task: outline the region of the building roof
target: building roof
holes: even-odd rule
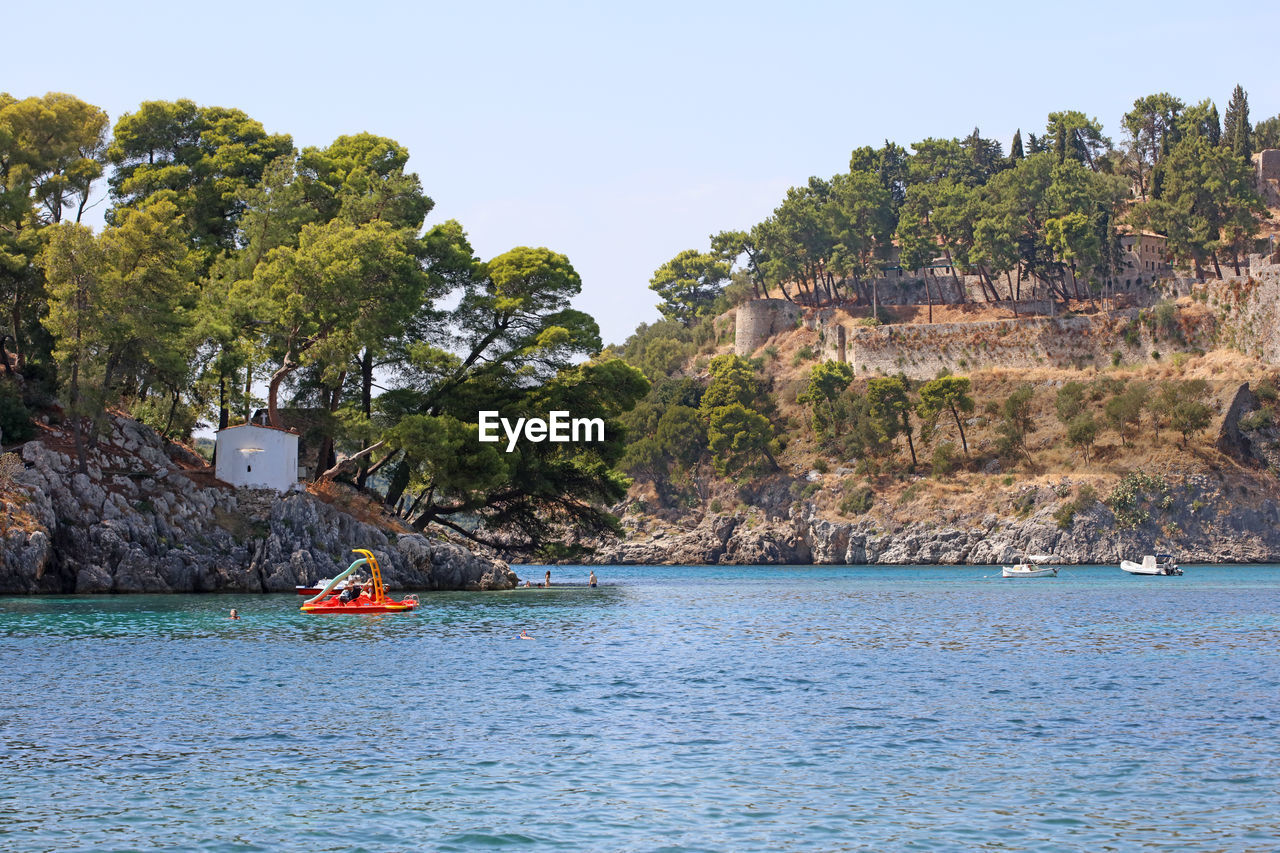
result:
[[[293,428],[285,429],[267,425],[251,423],[243,423],[229,426],[222,430],[218,430],[216,435],[229,430],[245,427],[251,427],[261,429],[273,430],[295,435],[299,434],[297,429]]]

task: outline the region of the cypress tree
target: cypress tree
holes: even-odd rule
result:
[[[1222,136],[1222,144],[1230,147],[1234,154],[1248,160],[1252,154],[1252,128],[1249,122],[1247,93],[1238,83],[1234,89],[1226,111]]]
[[[1011,144],[1010,155],[1010,161],[1016,161],[1024,158],[1024,151],[1020,128],[1015,133]]]
[[[1067,143],[1065,123],[1058,122],[1057,134],[1055,144],[1055,151],[1059,165],[1065,161],[1067,150]]]

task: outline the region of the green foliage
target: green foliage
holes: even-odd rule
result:
[[[1108,400],[1104,408],[1104,413],[1108,426],[1117,432],[1123,445],[1127,446],[1134,430],[1139,422],[1147,399],[1148,387],[1145,383],[1134,382],[1127,385],[1120,393]]]
[[[662,315],[687,327],[709,313],[730,275],[730,265],[715,255],[690,249],[681,252],[655,272],[648,286],[664,300],[657,306]]]
[[[941,441],[934,447],[931,458],[931,475],[937,479],[944,479],[954,472],[960,461],[954,443],[947,441]]]
[[[1126,474],[1114,488],[1105,500],[1115,517],[1117,525],[1123,528],[1132,528],[1150,520],[1152,508],[1168,508],[1171,496],[1167,482],[1160,476],[1138,470]]]
[[[1085,411],[1085,402],[1086,386],[1081,382],[1072,380],[1065,383],[1057,393],[1055,401],[1055,408],[1058,419],[1065,424],[1069,423]]]
[[[1174,340],[1181,340],[1182,336],[1178,321],[1178,312],[1176,304],[1170,300],[1162,300],[1155,305],[1150,314],[1150,320],[1153,331],[1157,337]]]
[[[736,402],[731,404],[715,408],[709,412],[708,445],[716,472],[722,476],[755,473],[766,460],[772,463],[770,448],[773,436],[769,421],[761,414]]]
[[[1028,384],[1023,384],[1013,391],[1005,400],[1002,407],[1002,420],[997,429],[999,436],[998,447],[1002,456],[1021,454],[1030,459],[1026,441],[1029,435],[1035,431],[1036,425],[1031,409],[1031,405],[1034,395],[1034,388]]]
[[[1054,518],[1060,528],[1069,530],[1076,515],[1081,512],[1086,511],[1097,503],[1097,495],[1092,486],[1086,484],[1081,486],[1075,498],[1060,505],[1054,512]]]
[[[1089,462],[1091,451],[1097,437],[1098,427],[1091,412],[1085,411],[1072,418],[1067,424],[1067,439],[1070,445],[1082,453],[1085,463]]]
[[[924,383],[919,389],[919,401],[916,408],[916,412],[922,423],[921,430],[922,436],[931,435],[936,426],[939,416],[944,412],[950,412],[958,433],[966,458],[968,454],[967,443],[962,422],[960,417],[961,413],[969,414],[974,411],[975,404],[971,394],[971,381],[966,377],[944,376]]]
[[[814,366],[810,371],[807,385],[804,391],[797,397],[797,401],[810,406],[812,422],[815,432],[821,435],[828,432],[836,436],[840,435],[848,416],[848,408],[840,398],[854,378],[854,371],[848,363],[828,361]]]
[[[1269,379],[1263,379],[1258,382],[1254,390],[1259,399],[1269,403],[1274,404],[1280,399],[1280,395],[1274,382]]]
[[[870,487],[863,486],[853,489],[840,502],[839,509],[842,514],[848,517],[854,517],[862,515],[870,510],[874,502],[874,493]]]
[[[1222,144],[1236,156],[1248,162],[1253,152],[1253,129],[1249,120],[1249,111],[1247,93],[1238,83],[1234,88],[1226,110],[1222,131]]]
[[[35,433],[31,421],[31,414],[23,403],[22,395],[16,384],[0,377],[0,440],[7,444],[28,440]]]
[[[735,355],[723,354],[711,359],[708,369],[711,376],[711,380],[702,398],[700,406],[704,414],[709,414],[712,410],[734,404],[749,408],[761,401],[763,391],[755,369],[749,360]]]
[[[1251,431],[1268,428],[1275,422],[1271,411],[1266,409],[1260,409],[1249,413],[1239,420],[1239,428],[1247,431]]]
[[[1213,413],[1211,408],[1205,403],[1198,400],[1183,399],[1174,405],[1170,412],[1170,427],[1182,435],[1181,445],[1185,446],[1192,435],[1205,429],[1210,425]]]
[[[871,379],[868,383],[867,398],[870,416],[881,441],[891,444],[900,434],[906,437],[913,467],[917,462],[911,435],[910,415],[912,411],[912,404],[909,397],[909,386],[905,378],[900,376]]]

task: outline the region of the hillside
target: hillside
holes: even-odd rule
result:
[[[669,477],[638,476],[622,508],[627,541],[601,551],[600,562],[1006,562],[1025,552],[1054,553],[1069,562],[1108,562],[1157,550],[1173,551],[1185,560],[1264,561],[1280,559],[1280,434],[1275,430],[1280,368],[1225,345],[1248,340],[1257,351],[1266,338],[1243,326],[1256,322],[1255,304],[1229,305],[1224,284],[1213,293],[1166,302],[1159,322],[1154,309],[1091,313],[1085,305],[1066,306],[1086,327],[1063,337],[1076,351],[1066,356],[1040,336],[1039,349],[996,350],[1019,332],[993,330],[1011,316],[995,306],[934,306],[934,325],[926,324],[920,307],[892,309],[886,326],[858,328],[856,313],[805,311],[790,329],[771,336],[749,355],[775,432],[775,468],[765,463],[740,476],[717,476],[710,465],[673,466]],[[802,401],[812,370],[823,361],[824,336],[837,321],[857,330],[894,336],[911,401],[931,378],[949,373],[969,379],[973,409],[962,418],[968,454],[951,419],[940,417],[930,434],[915,414],[908,415],[917,459],[913,466],[904,433],[877,444],[850,440],[814,425],[813,406]],[[716,323],[719,333],[658,383],[711,384],[710,359],[734,354],[729,314]],[[1069,383],[1079,383],[1083,395],[1070,416],[1090,415],[1095,433],[1089,445],[1069,441],[1069,426],[1059,414],[1059,395]],[[1182,436],[1158,409],[1161,392],[1167,408],[1183,396],[1198,396],[1208,418]],[[850,362],[851,380],[839,399],[853,410],[884,370]],[[1021,390],[1026,446],[1009,450],[1006,403]],[[913,376],[911,365],[944,357],[950,367]],[[1119,399],[1141,398],[1126,422]]]

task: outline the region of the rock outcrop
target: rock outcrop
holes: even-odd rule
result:
[[[208,471],[189,467],[194,460],[170,458],[181,455],[144,426],[125,418],[115,418],[111,434],[89,452],[88,473],[80,473],[67,447],[55,440],[29,442],[21,449],[25,467],[16,478],[23,517],[6,509],[7,528],[0,528],[0,593],[280,592],[336,574],[348,565],[353,547],[365,547],[377,554],[387,586],[392,589],[444,590],[513,588],[518,579],[506,563],[481,557],[457,545],[415,534],[399,534],[361,520],[305,491],[286,495],[233,488],[213,479]]]
[[[1155,552],[1171,552],[1184,562],[1250,563],[1280,561],[1280,505],[1275,496],[1253,500],[1222,494],[1221,488],[1204,475],[1191,475],[1174,482],[1164,482],[1136,499],[1134,512],[1120,517],[1106,504],[1098,501],[1080,508],[1063,528],[1056,515],[1066,498],[1049,488],[1027,488],[1018,496],[1025,514],[1012,516],[991,512],[946,523],[929,520],[889,523],[872,515],[853,520],[836,520],[819,517],[810,503],[796,503],[788,519],[768,521],[752,516],[710,514],[686,531],[665,530],[600,548],[591,562],[598,564],[887,564],[910,565],[955,564],[992,565],[1010,563],[1028,554],[1053,554],[1063,564],[1109,564]]]

